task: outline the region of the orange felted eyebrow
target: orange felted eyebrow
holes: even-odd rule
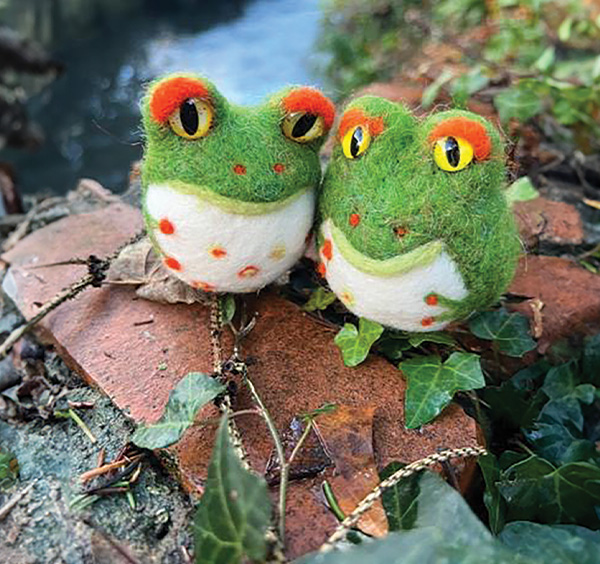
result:
[[[384,129],[383,117],[369,117],[361,110],[356,107],[345,112],[341,120],[338,131],[338,136],[341,141],[348,130],[358,125],[363,125],[367,126],[371,135],[376,136],[382,133]]]
[[[301,112],[299,111],[315,114],[323,117],[325,126],[328,131],[331,127],[335,117],[335,106],[331,101],[317,90],[309,87],[301,87],[294,90],[282,99],[283,106],[288,113]]]
[[[161,124],[166,123],[171,115],[178,109],[182,102],[189,98],[205,98],[209,96],[209,92],[203,83],[196,79],[184,77],[176,77],[158,85],[151,95],[150,108],[150,112],[154,120]]]
[[[458,137],[466,140],[472,145],[475,156],[477,160],[482,161],[488,159],[491,153],[491,140],[484,126],[479,122],[463,117],[455,117],[443,121],[434,127],[429,135],[428,140],[432,143],[439,139],[447,136]]]

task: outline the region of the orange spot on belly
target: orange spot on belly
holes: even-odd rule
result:
[[[435,319],[436,318],[430,317],[426,317],[421,320],[421,325],[424,327],[428,327],[432,325],[434,323]]]
[[[172,257],[165,257],[164,262],[165,265],[169,268],[176,271],[180,271],[182,270],[182,266],[180,262],[176,259]]]
[[[164,218],[160,220],[159,224],[159,228],[160,232],[166,235],[170,235],[174,233],[175,231],[175,227],[173,223],[167,219],[165,218]]]
[[[259,273],[260,269],[258,267],[251,265],[244,267],[243,269],[238,272],[238,276],[242,278],[250,278],[255,276]]]
[[[327,239],[326,239],[321,250],[322,255],[323,255],[326,260],[331,260],[332,258],[332,244],[331,240]]]
[[[409,229],[405,227],[401,226],[399,226],[393,229],[397,237],[402,238],[409,233]]]
[[[349,216],[349,223],[352,227],[356,227],[360,223],[361,219],[360,215],[356,213],[354,213]]]
[[[346,290],[340,294],[340,298],[344,304],[348,306],[352,306],[355,302],[353,294],[350,291]]]
[[[209,252],[213,257],[217,259],[221,259],[227,256],[227,253],[225,249],[221,247],[215,246],[217,247],[212,247]]]
[[[284,258],[286,254],[286,249],[284,245],[280,245],[273,248],[268,257],[274,260],[280,260]]]
[[[245,175],[246,173],[246,167],[240,164],[236,164],[233,168],[234,173],[240,175]]]
[[[191,281],[191,286],[196,289],[199,289],[205,292],[214,292],[215,290],[215,286],[211,284],[205,282],[199,281]]]
[[[425,299],[426,304],[432,306],[434,306],[438,304],[439,300],[437,295],[433,293],[427,295]]]
[[[282,163],[277,163],[273,165],[273,171],[279,174],[283,173],[285,170],[285,165]]]

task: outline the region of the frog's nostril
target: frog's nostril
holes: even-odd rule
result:
[[[246,173],[246,167],[240,164],[236,164],[233,168],[234,173],[240,175],[245,175]]]
[[[280,174],[284,172],[285,170],[285,165],[282,163],[277,163],[273,165],[273,168],[274,172]]]

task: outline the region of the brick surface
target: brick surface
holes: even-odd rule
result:
[[[254,359],[249,373],[281,431],[286,428],[293,416],[330,402],[374,408],[373,437],[375,459],[380,468],[395,459],[407,463],[441,449],[477,444],[475,423],[453,404],[434,422],[419,430],[406,430],[403,424],[405,383],[397,369],[376,355],[357,368],[345,367],[333,342],[335,332],[270,290],[257,297],[247,298],[249,309],[258,311],[258,323],[244,344],[244,353]],[[172,387],[189,371],[211,371],[208,309],[200,305],[163,305],[135,298],[133,289],[106,285],[100,289],[88,289],[50,314],[38,327],[40,336],[58,349],[65,361],[89,382],[101,389],[136,421],[154,421],[160,416]],[[28,318],[36,313],[38,305],[85,273],[85,267],[69,265],[30,269],[40,265],[93,254],[106,256],[141,229],[140,212],[122,204],[114,204],[98,212],[68,217],[30,235],[2,258],[11,265],[3,286]],[[294,557],[313,549],[332,531],[337,522],[320,500],[319,478],[294,483],[290,490],[289,555]],[[176,448],[180,475],[185,486],[192,491],[202,491],[215,428],[210,424],[191,428]],[[252,414],[237,419],[255,470],[263,471],[273,445],[261,420]],[[237,410],[252,406],[246,389],[241,389],[234,402]],[[209,406],[201,416],[215,418],[216,410]]]
[[[538,349],[543,355],[553,343],[560,339],[575,335],[589,335],[600,331],[600,276],[590,272],[570,260],[557,257],[527,255],[521,259],[516,276],[510,288],[510,292],[533,298],[513,308],[533,319],[533,300],[540,300],[542,305],[541,314],[541,335],[538,341]]]

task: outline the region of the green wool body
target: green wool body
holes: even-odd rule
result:
[[[194,287],[205,291],[228,292],[250,292],[258,290],[286,272],[303,253],[306,239],[314,218],[316,190],[322,176],[318,152],[333,122],[334,105],[318,91],[307,87],[290,87],[270,97],[261,106],[243,107],[229,103],[207,79],[195,75],[179,74],[165,77],[151,84],[141,104],[146,141],[142,167],[143,207],[147,227],[156,249],[163,257],[165,265],[177,276]]]
[[[321,266],[332,288],[350,309],[359,315],[398,329],[413,331],[427,331],[443,328],[449,321],[462,318],[497,301],[514,276],[520,245],[514,220],[504,194],[505,174],[504,149],[498,133],[486,120],[470,112],[456,110],[437,113],[421,121],[405,107],[377,97],[366,96],[353,101],[346,109],[341,121],[336,145],[323,182],[319,206],[319,239]]]

